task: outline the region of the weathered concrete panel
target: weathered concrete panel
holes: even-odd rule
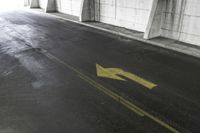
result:
[[[39,0],[31,0],[30,3],[30,8],[39,8]]]
[[[200,45],[200,25],[199,27],[200,19],[200,1],[196,0],[166,0],[165,10],[163,13],[164,18],[164,22],[162,26],[162,36],[174,39],[185,42],[190,43],[197,45]]]
[[[80,17],[79,16],[80,20],[81,21],[95,21],[95,2],[90,0],[82,0],[81,6]]]
[[[48,0],[47,5],[45,11],[48,12],[55,12],[56,11],[55,0]]]
[[[124,27],[126,28],[144,32],[146,28],[148,21],[149,18],[151,5],[153,0],[147,0],[149,1],[143,0],[96,0],[96,5],[100,4],[99,5],[99,9],[95,11],[97,12],[100,11],[99,16],[99,21],[102,22],[115,25],[118,26]]]
[[[197,45],[200,45],[200,25],[199,27],[200,19],[200,1],[198,0],[145,0],[54,0],[32,0],[32,7],[37,7],[37,1],[39,2],[39,6],[47,11],[56,10],[60,12],[80,17],[80,21],[99,21],[105,23],[143,32],[145,32],[144,38],[148,39],[154,37],[161,36]],[[56,6],[55,8],[52,3],[49,6],[49,3],[55,2]]]
[[[157,3],[156,11],[153,16],[153,23],[151,23],[148,27],[147,34],[146,32],[145,38],[151,38],[159,35],[159,31],[161,36],[173,39],[184,42],[193,44],[198,45],[200,46],[200,24],[199,26],[200,20],[200,1],[196,0],[158,0],[158,5]]]
[[[184,16],[182,24],[182,29],[180,37],[180,41],[182,41],[198,45],[200,46],[200,24],[199,26],[200,22],[200,1],[198,0],[188,0],[185,8]]]
[[[71,15],[78,16],[80,15],[81,6],[82,0],[56,0],[56,7],[57,11]]]
[[[185,8],[186,4],[186,0],[165,0],[164,6],[163,10],[164,9],[162,13],[163,17],[163,23],[161,29],[161,35],[165,37],[168,37],[174,39],[179,40],[181,31],[182,30],[182,26],[184,15]]]
[[[145,31],[144,38],[147,39],[148,39],[160,36],[161,34],[162,17],[162,9],[163,1],[159,0],[154,0],[152,4],[151,11],[147,26]]]
[[[45,9],[46,9],[47,3],[48,0],[39,0],[39,4],[40,8]]]

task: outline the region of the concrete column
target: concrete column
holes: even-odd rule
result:
[[[39,0],[31,0],[30,3],[30,8],[39,8]]]
[[[45,12],[56,12],[56,5],[55,0],[47,0],[47,3],[46,7]]]
[[[56,11],[56,7],[55,0],[46,0],[46,3],[45,12],[55,12]],[[30,8],[40,8],[40,5],[39,0],[31,0],[30,3]]]
[[[99,21],[98,22],[100,21],[100,0],[94,0],[96,2],[94,4],[95,8],[94,6],[95,10],[94,11],[96,12],[94,13],[95,15],[95,21]]]
[[[95,0],[82,0],[81,6],[80,21],[95,21]]]
[[[154,0],[152,4],[151,11],[149,19],[146,30],[145,31],[144,37],[145,39],[149,39],[160,36],[161,34],[161,28],[163,19],[162,18],[162,12],[163,4],[163,0]]]

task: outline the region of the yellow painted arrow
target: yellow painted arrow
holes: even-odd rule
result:
[[[97,74],[97,76],[107,78],[119,80],[124,81],[125,81],[127,80],[119,76],[121,76],[125,77],[140,84],[149,89],[152,89],[157,86],[157,85],[140,77],[132,73],[124,71],[124,70],[117,68],[105,68],[101,66],[98,64],[96,64]]]

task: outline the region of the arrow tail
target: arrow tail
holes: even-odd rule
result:
[[[124,76],[136,82],[149,89],[152,89],[156,87],[157,85],[140,77],[132,73],[124,72]]]

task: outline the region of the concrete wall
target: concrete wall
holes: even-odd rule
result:
[[[158,3],[154,5],[157,5],[154,7],[155,11],[156,12],[152,11],[151,17],[153,17],[153,21],[148,23],[146,32],[144,37],[148,39],[148,38],[152,38],[158,36],[162,36],[164,37],[173,39],[184,42],[189,43],[200,46],[200,27],[199,22],[200,24],[200,1],[198,0],[153,0]]]
[[[30,8],[39,8],[40,7],[39,2],[39,0],[30,0]]]
[[[178,40],[185,42],[191,43],[193,44],[200,45],[200,7],[200,1],[198,0],[169,0],[164,4],[166,5],[165,10],[163,13],[164,18],[164,22],[162,26],[162,36]]]
[[[99,15],[95,13],[95,9],[97,9],[95,5],[95,0],[83,0],[81,5],[80,18],[79,16],[80,21],[93,21],[98,20],[94,17],[97,15]]]
[[[163,21],[162,16],[163,7],[162,4],[163,6],[163,1],[161,0],[154,0],[151,8],[151,11],[148,23],[147,24],[147,25],[144,36],[145,39],[148,39],[156,37],[161,36],[161,27],[163,22],[162,19]]]
[[[60,12],[65,13],[70,15],[79,16],[80,14],[82,0],[55,0],[56,6],[57,11]]]
[[[161,29],[161,35],[170,38],[175,39],[179,39],[182,28],[184,12],[185,12],[186,0],[165,0],[163,7],[162,15],[163,23]]]
[[[193,44],[200,46],[200,7],[200,0],[51,0],[39,0],[39,4],[41,8],[46,8],[52,11],[57,10],[57,11],[71,15],[78,16],[80,19],[80,21],[98,21],[130,29],[140,31],[145,33],[144,38],[148,39],[154,37],[161,36]],[[55,9],[53,9],[53,2],[55,2]],[[52,4],[46,5],[48,1]]]
[[[98,7],[95,11],[97,13],[96,17],[100,16],[99,17],[98,19],[101,23],[102,22],[131,29],[144,32],[146,28],[148,21],[150,13],[150,11],[153,0],[96,0],[96,7]]]
[[[25,8],[26,6],[30,6],[30,0],[24,0],[24,4]]]
[[[149,1],[143,0],[55,0],[56,5],[56,9],[58,12],[65,13],[71,15],[82,17],[81,15],[82,9],[85,9],[85,8],[81,7],[83,5],[85,6],[86,4],[82,4],[86,1],[89,1],[85,3],[92,4],[90,3],[94,2],[93,5],[95,7],[91,8],[89,5],[88,7],[90,8],[86,8],[87,10],[92,10],[94,11],[89,11],[87,12],[95,15],[92,17],[90,14],[90,18],[93,18],[93,21],[94,20],[106,23],[131,29],[143,32],[145,31],[148,21],[150,13],[150,11],[153,0],[147,0]],[[47,1],[48,0],[39,0],[40,6],[40,7],[44,9],[46,5]]]
[[[198,45],[200,46],[200,1],[198,0],[187,0],[185,9],[183,19],[181,33],[180,37],[180,41],[186,42]]]
[[[47,4],[47,0],[39,0],[39,4],[40,8],[45,9]]]

